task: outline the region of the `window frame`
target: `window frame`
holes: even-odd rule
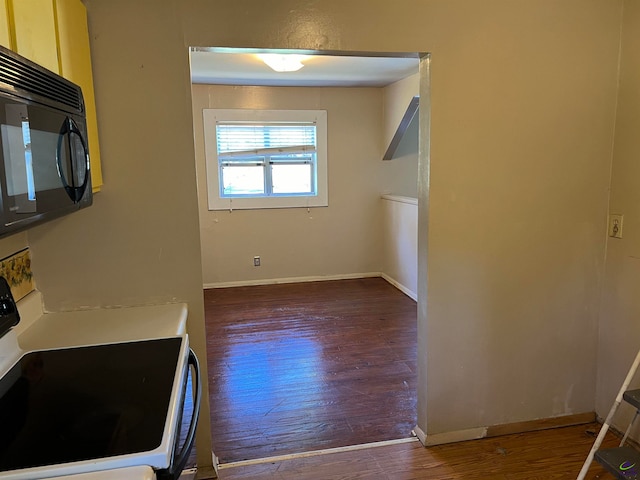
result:
[[[267,110],[245,109],[203,109],[205,154],[208,206],[209,210],[255,209],[274,208],[297,208],[324,207],[328,206],[327,143],[327,112],[323,110]],[[222,196],[221,170],[222,166],[218,158],[216,127],[218,121],[223,122],[227,121],[270,122],[314,122],[316,126],[316,164],[315,173],[316,195],[298,194],[279,194],[268,196],[236,196],[226,197]]]

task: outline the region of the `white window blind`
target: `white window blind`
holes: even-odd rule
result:
[[[280,153],[294,154],[299,153],[311,153],[316,151],[316,127],[314,123],[294,123],[290,124],[280,123],[263,124],[230,122],[217,122],[216,134],[217,138],[218,156],[220,160],[259,155],[268,155]]]
[[[263,208],[320,207],[328,205],[327,166],[327,112],[320,110],[260,110],[238,109],[204,109],[203,114],[205,133],[205,148],[207,171],[207,185],[209,209],[244,209]]]

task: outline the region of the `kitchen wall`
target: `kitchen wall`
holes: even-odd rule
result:
[[[20,232],[9,236],[5,238],[0,239],[0,259],[4,258],[13,254],[16,252],[21,250],[28,246],[28,240],[26,232]]]
[[[380,192],[378,170],[381,163],[379,136],[381,129],[381,88],[304,88],[282,87],[242,87],[207,85],[193,85],[193,102],[199,199],[202,254],[204,285],[212,285],[305,277],[349,276],[381,271],[381,225]],[[202,113],[205,108],[315,109],[327,111],[328,127],[328,164],[329,206],[318,208],[277,209],[220,211],[208,211]],[[261,255],[261,267],[253,267],[254,255]]]
[[[419,274],[419,426],[428,435],[594,410],[596,379],[597,316],[604,265],[606,215],[616,99],[618,53],[622,0],[421,0],[349,0],[275,0],[267,3],[248,0],[87,0],[105,181],[93,207],[29,232],[36,278],[49,309],[186,300],[191,310],[189,330],[199,355],[205,351],[200,253],[188,55],[188,45],[375,51],[430,51],[432,74],[430,165],[421,165],[420,223],[424,264]],[[207,404],[199,434],[199,462],[207,463]]]
[[[640,298],[638,294],[640,287],[640,164],[638,160],[640,153],[640,140],[638,133],[640,126],[640,34],[640,1],[624,1],[624,15],[619,90],[609,212],[615,214],[624,214],[623,239],[608,238],[607,246],[606,271],[601,304],[598,352],[597,412],[602,418],[606,416],[640,346]],[[630,409],[623,405],[614,424],[620,428],[626,429],[625,421],[629,420]],[[640,388],[640,374],[632,384],[632,388]]]
[[[177,302],[186,302],[189,308],[188,329],[191,343],[200,359],[205,377],[207,369],[192,120],[190,97],[190,77],[188,56],[180,24],[177,3],[173,1],[93,1],[87,1],[104,180],[102,191],[96,195],[92,207],[30,230],[28,236],[32,252],[32,263],[37,285],[44,295],[45,308],[50,311]],[[199,465],[212,465],[207,386],[205,381],[203,402],[197,439]]]

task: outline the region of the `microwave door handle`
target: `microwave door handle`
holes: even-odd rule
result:
[[[68,117],[66,117],[60,130],[58,138],[56,157],[58,174],[63,187],[74,203],[77,202],[78,192],[77,194],[78,187],[69,184],[64,173],[63,161],[67,164],[71,173],[73,170],[73,161],[72,156],[73,154],[71,140],[71,134],[77,130],[73,124],[73,121]],[[66,144],[67,157],[63,159],[62,156],[62,147],[64,141]],[[73,173],[71,179],[73,184]]]
[[[179,453],[172,461],[168,469],[160,470],[156,472],[157,480],[178,480],[186,463],[195,439],[196,428],[198,420],[201,402],[202,393],[199,362],[196,355],[192,349],[189,349],[188,365],[193,366],[194,370],[193,380],[196,390],[194,399],[192,416],[187,436]]]
[[[88,183],[90,173],[90,169],[86,143],[80,131],[71,118],[67,117],[64,122],[59,134],[57,150],[57,167],[59,177],[65,190],[74,203],[79,202],[83,195]],[[75,150],[73,148],[71,135],[77,135],[84,153],[82,161],[84,161],[86,166],[85,170],[85,174],[80,185],[75,184],[73,175],[74,165],[73,158]],[[71,175],[72,184],[70,185],[65,177],[62,162],[63,161],[61,153],[62,142],[66,140],[68,158],[64,159],[68,164]]]
[[[66,177],[65,178],[62,162],[63,162],[62,155],[62,149],[63,143],[66,139],[68,152],[70,147],[69,140],[69,135],[70,129],[68,116],[64,121],[59,133],[58,138],[56,154],[56,164],[59,177],[65,190],[69,193],[70,186],[68,185]]]
[[[90,177],[90,165],[88,153],[87,145],[82,133],[74,122],[70,120],[69,141],[69,146],[70,152],[74,152],[71,145],[71,134],[75,134],[80,142],[82,149],[83,155],[82,159],[77,159],[85,162],[85,174],[80,185],[76,186],[77,190],[80,192],[78,196],[77,201],[79,201],[82,196],[87,185],[88,181]]]

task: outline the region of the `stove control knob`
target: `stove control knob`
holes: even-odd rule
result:
[[[8,283],[5,278],[0,276],[0,337],[4,336],[13,326],[17,325],[20,319],[16,305]]]

